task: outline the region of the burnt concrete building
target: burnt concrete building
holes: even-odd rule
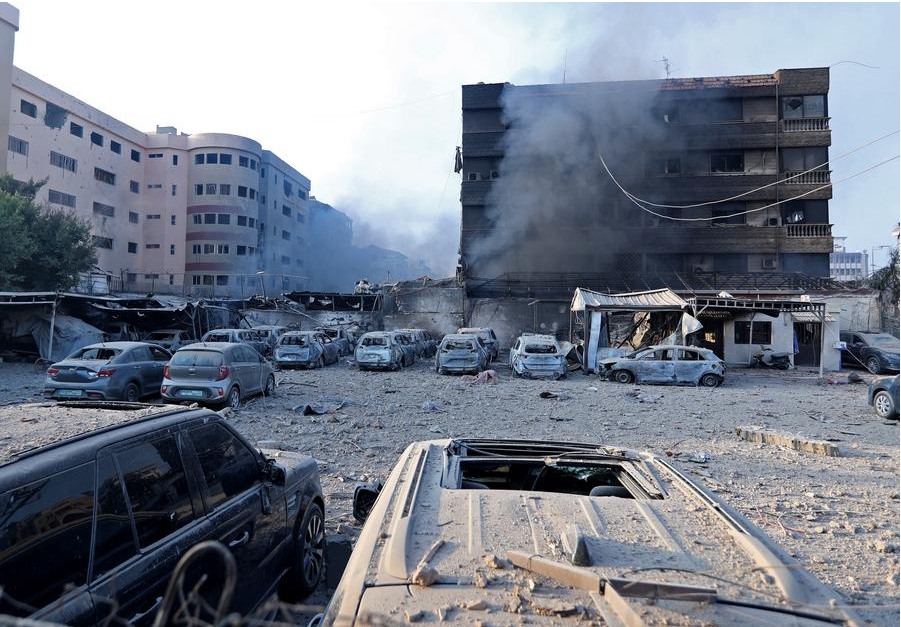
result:
[[[669,288],[684,294],[755,292],[798,294],[829,278],[829,256],[833,249],[828,203],[832,195],[829,166],[828,68],[805,68],[758,75],[545,85],[479,84],[462,86],[462,216],[459,275],[465,287],[467,322],[472,323],[499,298],[523,299],[529,307],[508,307],[511,329],[561,332],[568,323],[568,302],[577,286],[607,293]]]

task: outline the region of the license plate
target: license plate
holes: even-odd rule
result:
[[[80,398],[84,392],[81,390],[72,390],[64,389],[58,391],[58,396],[64,398]]]
[[[203,397],[204,395],[202,390],[180,390],[178,395],[186,397]]]

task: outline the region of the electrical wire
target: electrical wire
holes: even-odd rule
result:
[[[738,195],[722,199],[695,204],[685,205],[674,205],[658,204],[638,197],[624,189],[612,173],[603,157],[600,150],[598,150],[598,157],[607,173],[620,190],[629,198],[649,206],[664,208],[682,209],[703,207],[733,201],[748,195],[791,180],[813,172],[833,162],[855,153],[878,142],[898,134],[901,131],[897,130],[878,138],[812,168],[785,178],[754,189],[749,190]]]
[[[685,222],[696,222],[717,220],[721,220],[737,216],[751,214],[801,198],[856,177],[892,161],[898,159],[901,155],[896,155],[867,168],[837,181],[820,186],[793,197],[782,200],[757,208],[737,212],[730,214],[707,217],[685,218],[668,216],[651,210],[643,206],[623,190],[626,194],[630,201],[644,211],[657,217],[674,221]]]

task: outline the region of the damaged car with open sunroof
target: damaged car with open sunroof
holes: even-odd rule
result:
[[[385,481],[356,486],[353,515],[365,522],[338,587],[320,620],[320,626],[387,625],[421,622],[500,627],[530,625],[604,625],[615,627],[654,625],[782,626],[807,627],[861,624],[845,603],[836,603],[839,594],[822,583],[732,507],[679,469],[677,460],[597,444],[496,439],[447,439],[415,442],[406,449]]]

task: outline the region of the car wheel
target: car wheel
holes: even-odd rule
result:
[[[137,384],[133,382],[129,382],[126,386],[123,392],[123,400],[130,402],[138,402],[140,399],[140,392],[139,388]]]
[[[708,373],[702,376],[699,381],[699,385],[705,387],[717,387],[721,384],[721,379],[717,375]]]
[[[882,418],[898,418],[898,409],[894,406],[894,402],[890,394],[886,390],[881,390],[875,394],[873,401],[873,405],[877,415]]]
[[[628,384],[634,382],[634,377],[632,373],[626,370],[618,370],[613,373],[613,378],[616,382],[624,384]]]
[[[268,397],[274,395],[275,389],[275,380],[274,376],[270,374],[267,379],[265,387],[263,389],[263,395]]]
[[[309,508],[301,524],[294,548],[294,562],[280,585],[278,593],[279,599],[284,602],[295,603],[307,597],[317,588],[323,573],[325,553],[325,540],[324,519],[321,507],[313,502]]]
[[[240,391],[237,386],[233,386],[229,391],[227,395],[226,405],[232,409],[237,409],[240,407],[241,401]]]
[[[865,365],[868,371],[874,374],[878,374],[882,370],[879,358],[875,356],[871,356],[866,360]]]

